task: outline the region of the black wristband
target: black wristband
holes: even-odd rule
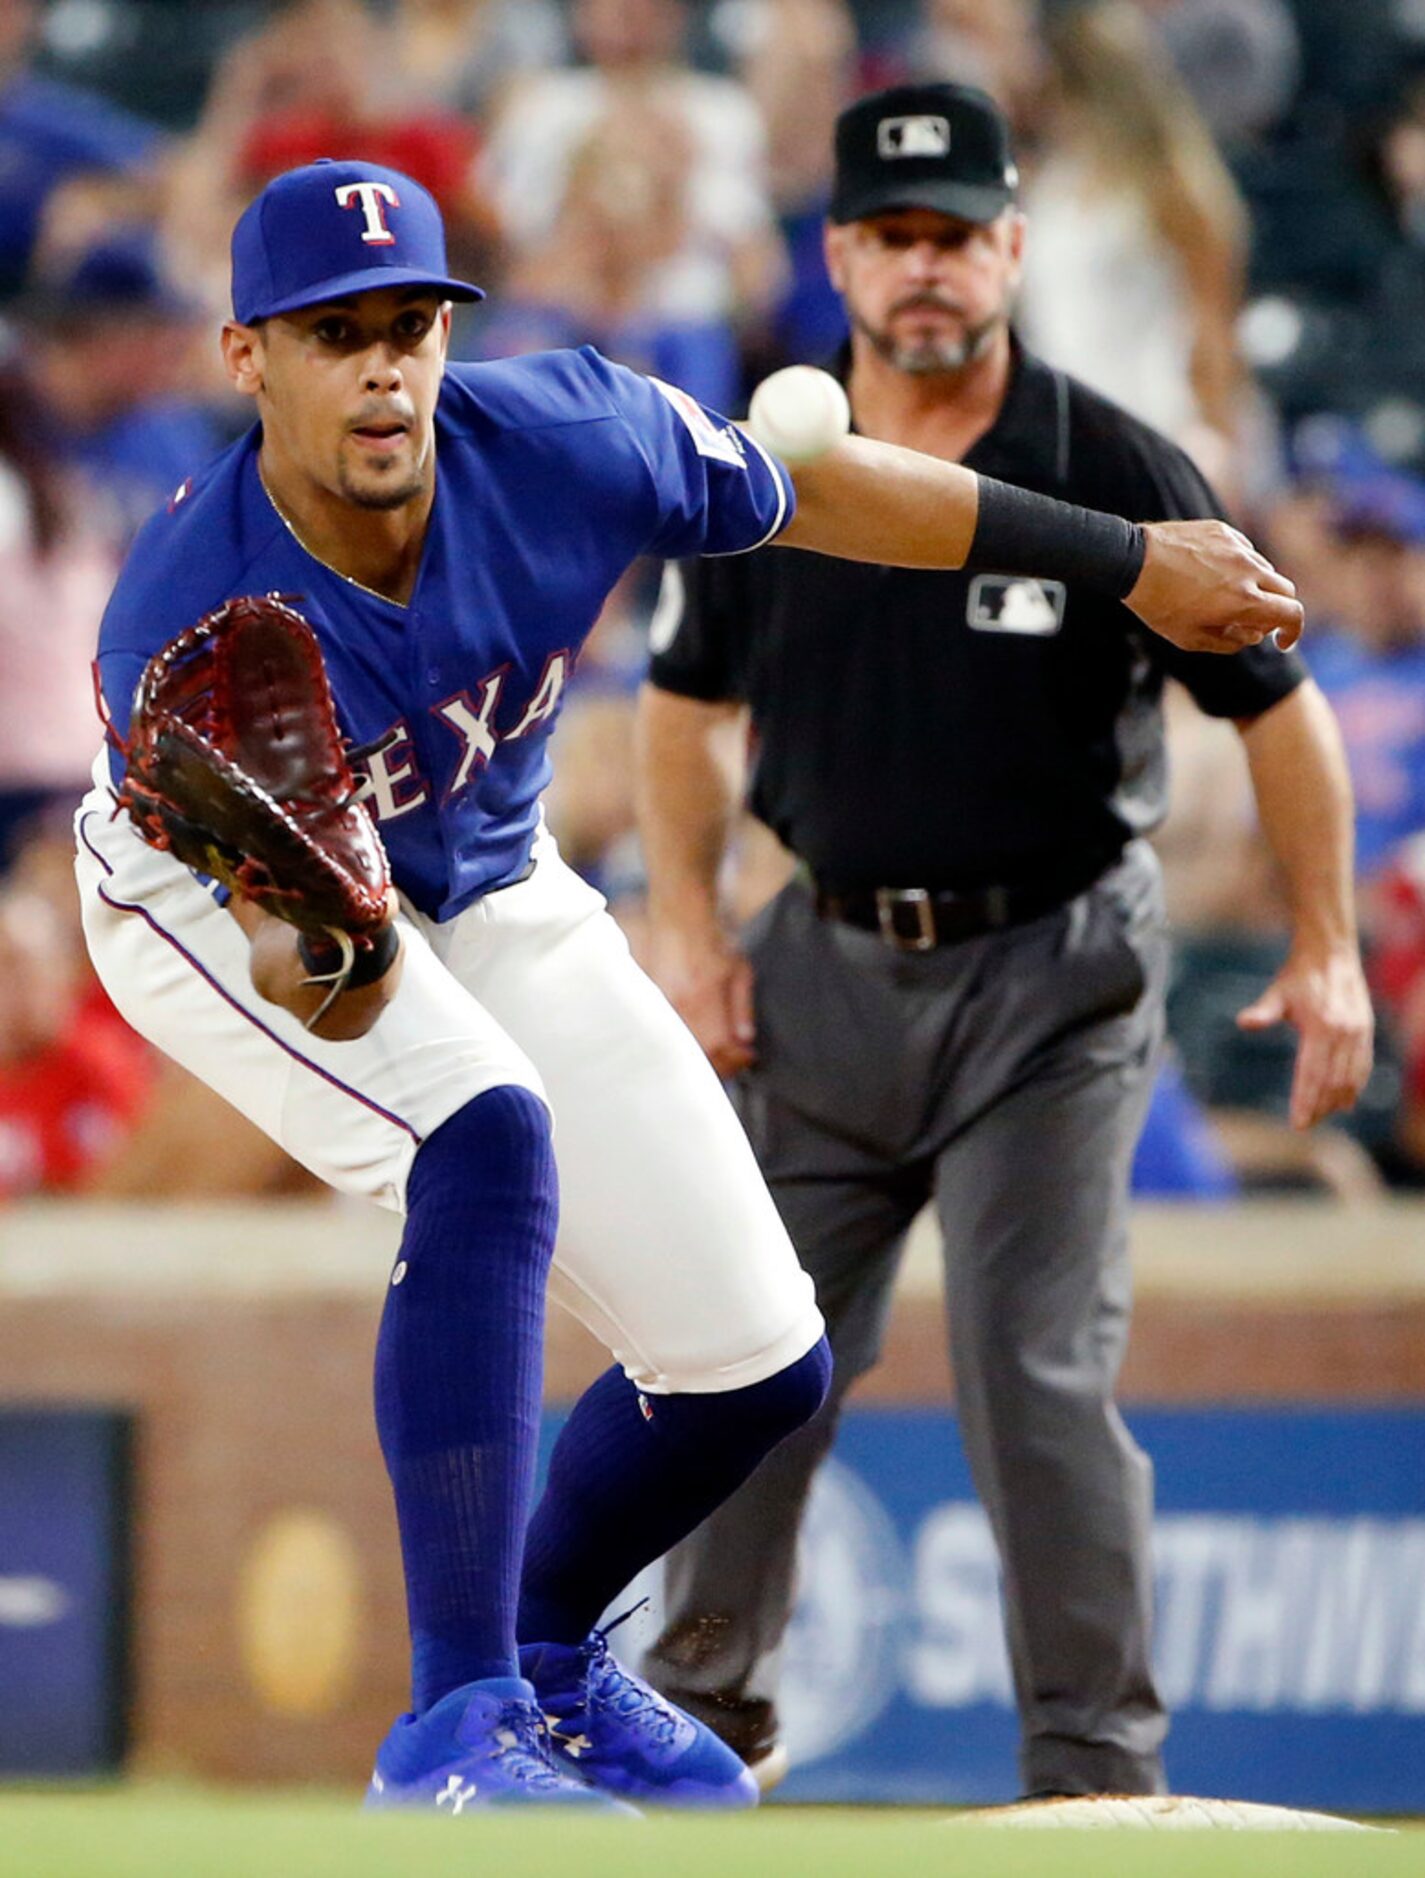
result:
[[[1132,589],[1142,569],[1147,543],[1142,526],[1119,517],[1083,508],[980,475],[978,479],[978,520],[965,567],[991,572],[1037,576],[1090,585],[1123,600]]]
[[[358,989],[378,981],[394,962],[399,946],[399,935],[395,922],[390,922],[374,934],[369,945],[358,945],[352,967],[342,987],[343,991]],[[342,954],[337,944],[300,933],[298,939],[298,954],[308,973],[317,979],[329,977],[340,968]]]

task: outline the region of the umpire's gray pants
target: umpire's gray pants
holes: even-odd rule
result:
[[[950,1337],[962,1438],[1002,1559],[1007,1637],[1022,1725],[1024,1790],[1162,1792],[1160,1749],[1167,1723],[1150,1672],[1152,1470],[1111,1403],[1130,1318],[1126,1190],[1161,1037],[1167,947],[1156,858],[1138,841],[1093,887],[1059,911],[1017,928],[919,954],[892,951],[875,934],[818,919],[805,886],[796,880],[752,923],[746,946],[756,971],[759,1063],[738,1088],[739,1109],[799,1254],[815,1280],[837,1365],[825,1411],[771,1454],[751,1480],[668,1559],[668,1626],[644,1667],[656,1685],[772,1698],[777,1652],[792,1605],[797,1531],[813,1474],[830,1445],[847,1387],[878,1358],[907,1225],[932,1195],[943,1227]]]

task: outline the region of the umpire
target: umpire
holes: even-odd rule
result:
[[[1334,719],[1299,660],[1268,645],[1230,659],[1180,653],[1104,596],[1048,580],[862,566],[776,548],[669,570],[640,711],[640,761],[655,973],[725,1076],[830,1325],[838,1377],[826,1409],[670,1558],[668,1624],[645,1669],[659,1686],[715,1726],[771,1779],[778,1761],[773,1664],[791,1606],[798,1521],[849,1385],[876,1361],[907,1226],[927,1199],[940,1211],[960,1428],[1000,1552],[1027,1793],[1162,1792],[1165,1718],[1150,1666],[1152,1470],[1112,1405],[1129,1319],[1127,1182],[1162,1037],[1167,945],[1157,862],[1145,839],[1166,809],[1161,689],[1170,675],[1243,735],[1263,827],[1286,874],[1295,918],[1289,961],[1241,1022],[1292,1022],[1300,1033],[1291,1117],[1302,1128],[1353,1102],[1369,1073],[1372,1023],[1352,917],[1351,798]],[[857,429],[1074,502],[1144,521],[1219,515],[1218,501],[1180,449],[1020,347],[1007,322],[1025,238],[1005,120],[983,93],[938,83],[863,98],[839,118],[827,260],[852,326],[843,372]],[[749,718],[757,753],[750,802],[802,865],[735,947],[719,919],[716,876],[742,795]]]

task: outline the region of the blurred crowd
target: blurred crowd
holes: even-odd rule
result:
[[[857,94],[906,77],[955,78],[992,92],[1014,122],[1030,231],[1019,327],[1034,348],[1180,440],[1300,587],[1310,616],[1309,662],[1343,722],[1357,795],[1359,895],[1383,1037],[1380,1066],[1357,1116],[1303,1139],[1284,1128],[1291,1041],[1239,1033],[1234,1016],[1268,978],[1284,947],[1283,909],[1232,731],[1171,700],[1176,808],[1160,839],[1179,942],[1173,1043],[1139,1168],[1139,1191],[1212,1197],[1261,1188],[1324,1190],[1346,1201],[1425,1182],[1425,7],[1410,0],[451,0],[0,0],[0,932],[0,1195],[79,1190],[113,1195],[302,1192],[307,1178],[178,1072],[153,1063],[87,973],[70,883],[68,820],[99,743],[87,665],[109,583],[134,529],[249,420],[221,380],[214,328],[226,311],[227,238],[238,210],[273,173],[321,154],[364,156],[415,174],[443,205],[454,270],[492,288],[486,305],[459,313],[453,350],[464,359],[587,342],[734,415],[768,369],[835,356],[845,328],[820,258],[835,114]],[[641,873],[633,821],[629,726],[658,582],[646,568],[614,592],[570,691],[549,815],[569,859],[607,893],[638,947]],[[785,878],[786,858],[749,822],[728,892],[749,909]]]

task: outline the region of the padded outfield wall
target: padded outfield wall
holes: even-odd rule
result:
[[[29,1730],[13,1726],[25,1705],[45,1715],[49,1748],[146,1772],[260,1781],[361,1782],[374,1744],[405,1700],[402,1605],[395,1534],[369,1407],[371,1348],[396,1230],[381,1214],[342,1206],[154,1211],[53,1206],[13,1209],[0,1226],[0,1767]],[[1159,1467],[1159,1671],[1178,1712],[1169,1765],[1177,1786],[1308,1805],[1425,1811],[1425,1210],[1397,1204],[1359,1213],[1302,1205],[1141,1212],[1135,1233],[1139,1302],[1122,1395]],[[991,1552],[954,1437],[933,1242],[926,1232],[912,1244],[884,1365],[861,1389],[813,1511],[786,1671],[792,1798],[1000,1799],[1014,1792],[1013,1730]],[[604,1359],[576,1325],[556,1314],[549,1347],[550,1420]]]

